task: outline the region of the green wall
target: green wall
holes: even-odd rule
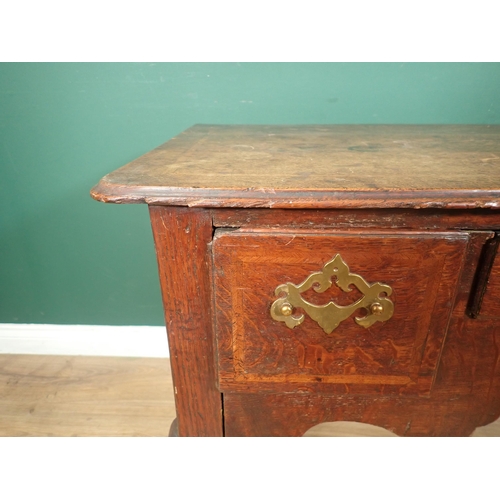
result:
[[[305,123],[500,123],[500,63],[432,64],[369,63],[127,63],[1,64],[0,74],[0,323],[125,324],[162,325],[163,320],[154,249],[146,205],[105,205],[91,200],[88,191],[103,175],[155,147],[195,123],[299,124]]]

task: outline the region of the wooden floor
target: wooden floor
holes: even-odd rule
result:
[[[168,360],[150,358],[13,355],[0,355],[0,436],[166,436],[171,422],[175,416],[172,382]],[[323,424],[307,432],[306,436],[394,436],[389,431],[372,426],[346,422]],[[475,430],[474,436],[500,436],[500,421]]]
[[[0,355],[0,436],[167,436],[170,423],[175,417],[175,412],[169,362],[165,359],[143,358],[67,356]]]

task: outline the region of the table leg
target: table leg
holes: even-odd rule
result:
[[[208,210],[179,207],[149,206],[150,214],[158,262],[160,280],[170,352],[176,405],[178,436],[223,436],[222,415],[222,397],[216,386],[216,380],[214,350],[214,334],[211,310],[210,273],[210,245],[212,238],[212,221]]]

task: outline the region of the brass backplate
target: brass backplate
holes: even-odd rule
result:
[[[362,317],[355,317],[355,322],[366,328],[378,321],[386,321],[392,317],[395,304],[387,298],[392,294],[392,288],[385,284],[378,282],[369,285],[360,275],[350,273],[349,268],[339,253],[331,260],[325,264],[321,272],[311,274],[300,286],[289,283],[279,285],[275,290],[275,294],[278,298],[271,306],[271,315],[274,320],[283,322],[291,329],[301,324],[306,316],[300,312],[296,313],[295,308],[303,310],[311,318],[328,334],[337,328],[341,322],[350,317],[356,310],[364,308],[367,314]],[[303,299],[300,294],[312,288],[315,292],[320,293],[325,291],[333,285],[332,277],[335,277],[335,284],[345,292],[351,291],[351,285],[355,285],[364,296],[349,306],[341,306],[331,302],[324,305],[314,305]]]

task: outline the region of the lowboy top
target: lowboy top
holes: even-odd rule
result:
[[[141,203],[184,206],[211,207],[330,208],[500,208],[500,125],[315,125],[293,126],[259,125],[196,125],[155,149],[103,178],[92,191],[92,196],[99,201],[119,203]]]

